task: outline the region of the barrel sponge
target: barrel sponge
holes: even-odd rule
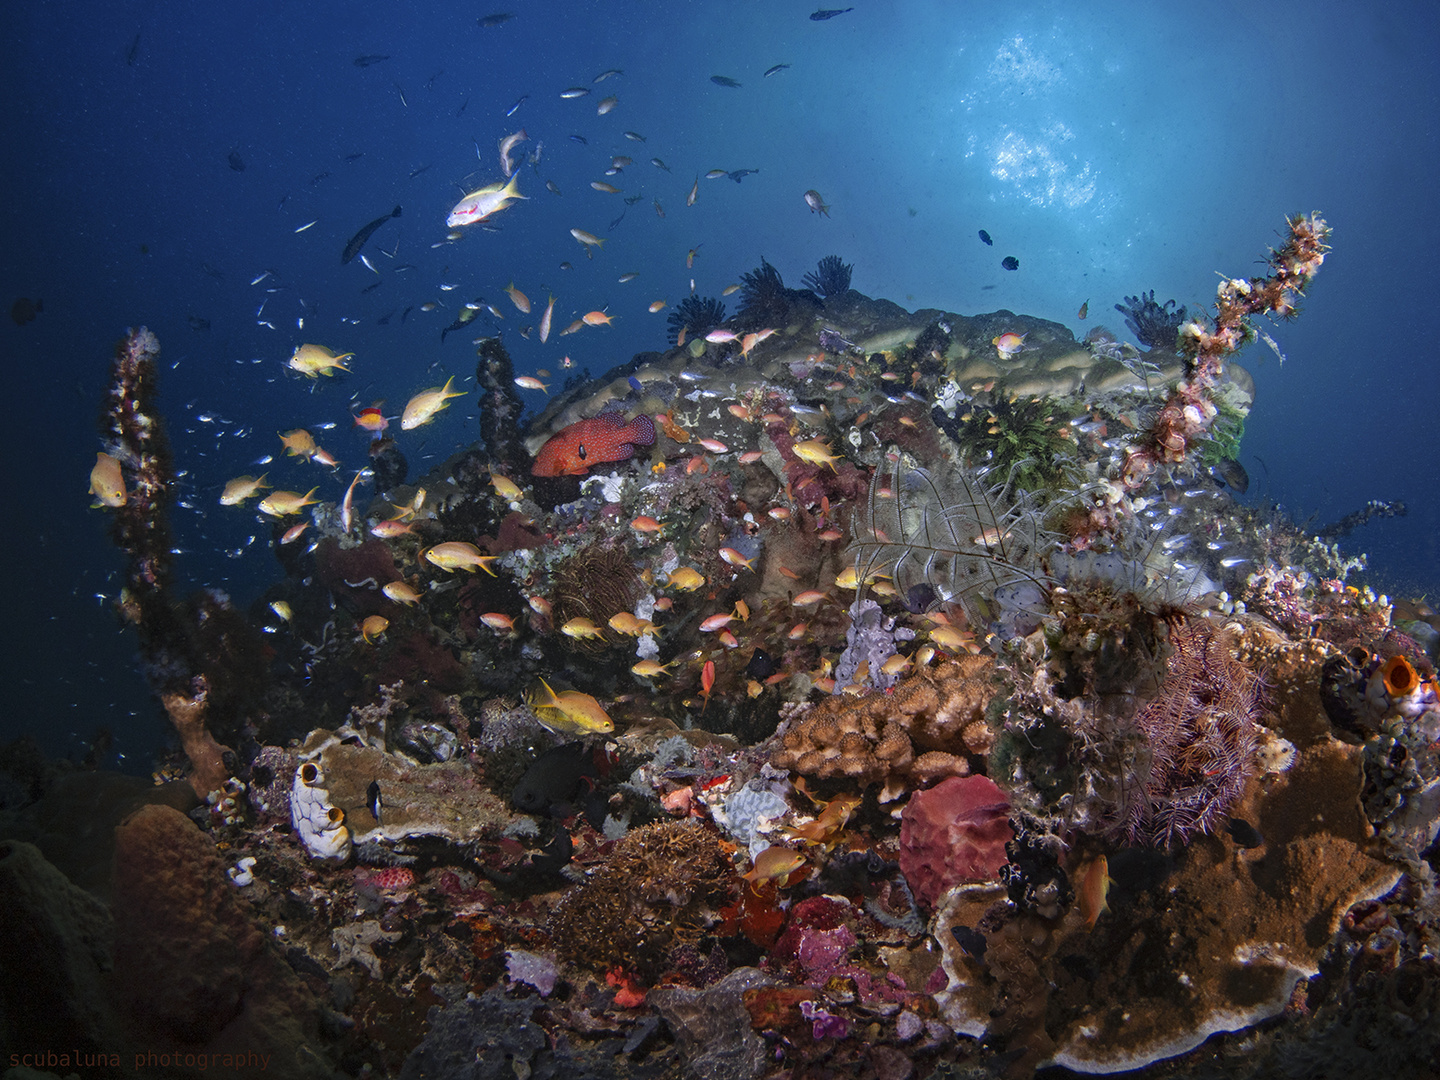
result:
[[[949,888],[959,884],[993,880],[1007,860],[1005,846],[1014,836],[1008,817],[1010,806],[1005,793],[986,776],[953,777],[912,796],[901,816],[899,866],[918,904],[930,909]]]

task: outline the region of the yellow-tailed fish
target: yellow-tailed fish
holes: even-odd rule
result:
[[[402,414],[401,423],[402,430],[410,430],[428,423],[438,412],[448,408],[447,400],[465,396],[465,391],[451,393],[450,388],[453,381],[452,375],[442,388],[432,388],[415,395],[407,404]]]
[[[335,370],[349,371],[342,361],[353,357],[354,353],[335,354],[325,347],[313,344],[301,344],[294,352],[288,362],[288,367],[310,378],[315,378],[321,375],[332,376]]]

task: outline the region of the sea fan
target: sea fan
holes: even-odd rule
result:
[[[680,302],[667,318],[670,343],[676,343],[682,328],[689,339],[701,337],[725,321],[726,313],[725,305],[717,298],[690,296]]]
[[[826,299],[845,293],[850,287],[853,264],[844,263],[837,255],[829,255],[819,261],[816,271],[806,274],[802,281],[804,285]]]
[[[988,624],[975,601],[986,600],[992,616],[1033,618],[1046,607],[1052,584],[1040,565],[1041,556],[1057,539],[1043,528],[1041,508],[1032,494],[1017,488],[1011,476],[997,483],[984,472],[963,465],[931,471],[897,456],[893,466],[881,466],[872,479],[864,520],[857,530],[858,540],[849,548],[859,581],[875,574],[888,574],[903,597],[929,586],[943,599],[961,601],[975,626]]]

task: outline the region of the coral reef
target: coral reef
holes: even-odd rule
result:
[[[725,305],[718,298],[708,297],[688,296],[677,304],[667,317],[670,343],[675,344],[683,332],[687,340],[702,338],[710,331],[723,323],[726,316]]]
[[[971,771],[966,755],[978,758],[988,752],[994,736],[985,721],[985,710],[996,689],[990,680],[992,661],[986,656],[968,656],[917,672],[882,695],[830,697],[785,731],[778,751],[772,756],[771,765],[817,778],[846,778],[863,785],[883,784],[882,800],[896,797],[905,787]]]
[[[1125,304],[1116,304],[1114,309],[1125,316],[1125,322],[1138,341],[1151,348],[1176,349],[1178,330],[1186,318],[1187,310],[1183,305],[1177,308],[1173,298],[1162,305],[1155,303],[1153,288],[1148,295],[1142,293],[1138,296],[1125,298]]]
[[[842,295],[849,290],[853,265],[843,262],[839,256],[829,254],[820,260],[815,271],[808,272],[802,280],[803,284],[823,298],[828,299]]]
[[[139,1038],[192,1047],[240,1038],[299,1052],[283,1060],[349,1075],[913,1077],[1132,1069],[1210,1043],[1155,1074],[1312,1074],[1302,1037],[1362,1058],[1369,1029],[1431,1055],[1437,924],[1434,839],[1440,818],[1440,689],[1431,662],[1440,616],[1363,589],[1363,566],[1269,508],[1234,503],[1244,477],[1230,466],[1255,387],[1230,358],[1260,311],[1285,317],[1323,254],[1324,222],[1299,218],[1265,278],[1223,283],[1215,321],[1186,323],[1180,351],[1138,349],[1019,313],[912,312],[845,287],[849,268],[830,256],[794,291],[762,260],[732,331],[704,341],[724,305],[693,297],[670,315],[686,346],[642,355],[554,392],[523,444],[533,450],[603,414],[653,418],[655,444],[588,477],[527,478],[509,356],[481,341],[482,444],[434,454],[409,490],[395,448],[376,463],[377,496],[337,534],[338,507],[316,505],[305,542],[274,545],[284,578],[243,618],[217,593],[168,599],[167,552],[131,527],[137,590],[154,569],[153,596],[125,599],[207,805],[129,818],[118,841],[116,975]],[[18,818],[48,859],[89,886],[126,799],[81,771],[51,777],[0,751],[0,804],[39,799]],[[153,407],[141,407],[154,349],[136,339],[110,409],[118,432],[150,438]],[[563,744],[520,699],[539,679],[592,706],[590,736]],[[81,998],[106,953],[83,929],[58,946],[50,983],[72,977]],[[97,494],[117,511],[144,455],[108,432]],[[446,574],[423,554],[461,543],[485,550],[483,573]],[[1179,316],[1153,296],[1130,298],[1136,324]],[[29,899],[16,903],[26,925],[64,936]],[[56,1015],[80,1041],[105,1025]],[[158,488],[134,500],[163,526]],[[372,534],[390,501],[405,519]],[[251,622],[267,631],[263,656],[246,637]]]

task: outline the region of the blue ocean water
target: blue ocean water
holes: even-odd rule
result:
[[[149,325],[162,344],[162,397],[183,481],[173,517],[182,579],[227,590],[242,606],[279,574],[253,513],[216,505],[227,478],[268,469],[279,484],[337,499],[366,449],[349,413],[382,398],[392,416],[416,390],[473,376],[472,336],[499,330],[523,372],[601,371],[666,342],[664,319],[648,303],[718,293],[765,257],[793,284],[827,253],[855,264],[855,288],[905,305],[974,313],[1006,308],[1087,328],[1099,322],[1125,334],[1114,304],[1142,290],[1204,309],[1217,277],[1253,274],[1288,214],[1319,210],[1334,228],[1334,248],[1297,321],[1270,328],[1286,362],[1257,344],[1242,357],[1259,386],[1242,449],[1253,502],[1273,502],[1318,528],[1375,498],[1406,501],[1409,516],[1367,526],[1345,544],[1369,552],[1376,589],[1413,595],[1440,593],[1432,422],[1437,77],[1437,10],[1430,4],[1267,3],[864,3],[824,21],[798,0],[663,4],[597,2],[513,3],[497,26],[479,24],[489,10],[454,4],[8,4],[2,13],[6,126],[0,297],[44,300],[34,322],[2,326],[11,417],[7,736],[30,731],[52,752],[76,752],[101,725],[114,731],[126,766],[143,769],[165,730],[112,608],[122,561],[85,492],[112,345],[129,325]],[[521,202],[449,245],[444,217],[465,190],[501,179],[497,141],[523,127]],[[540,344],[502,290],[512,279],[538,307],[555,294],[557,330],[589,310],[607,308],[615,324]],[[405,444],[417,471],[477,436],[471,397]],[[310,385],[283,363],[306,340],[356,353],[351,376]],[[277,431],[308,426],[343,464],[335,475],[278,459]],[[505,314],[439,340],[463,302],[479,295]],[[378,229],[361,260],[340,264],[346,240],[397,204],[404,215]],[[592,260],[568,233],[574,227],[607,239]],[[702,179],[709,169],[759,169],[741,181]],[[814,215],[801,196],[814,188],[832,208]],[[607,177],[615,154],[634,161]]]

